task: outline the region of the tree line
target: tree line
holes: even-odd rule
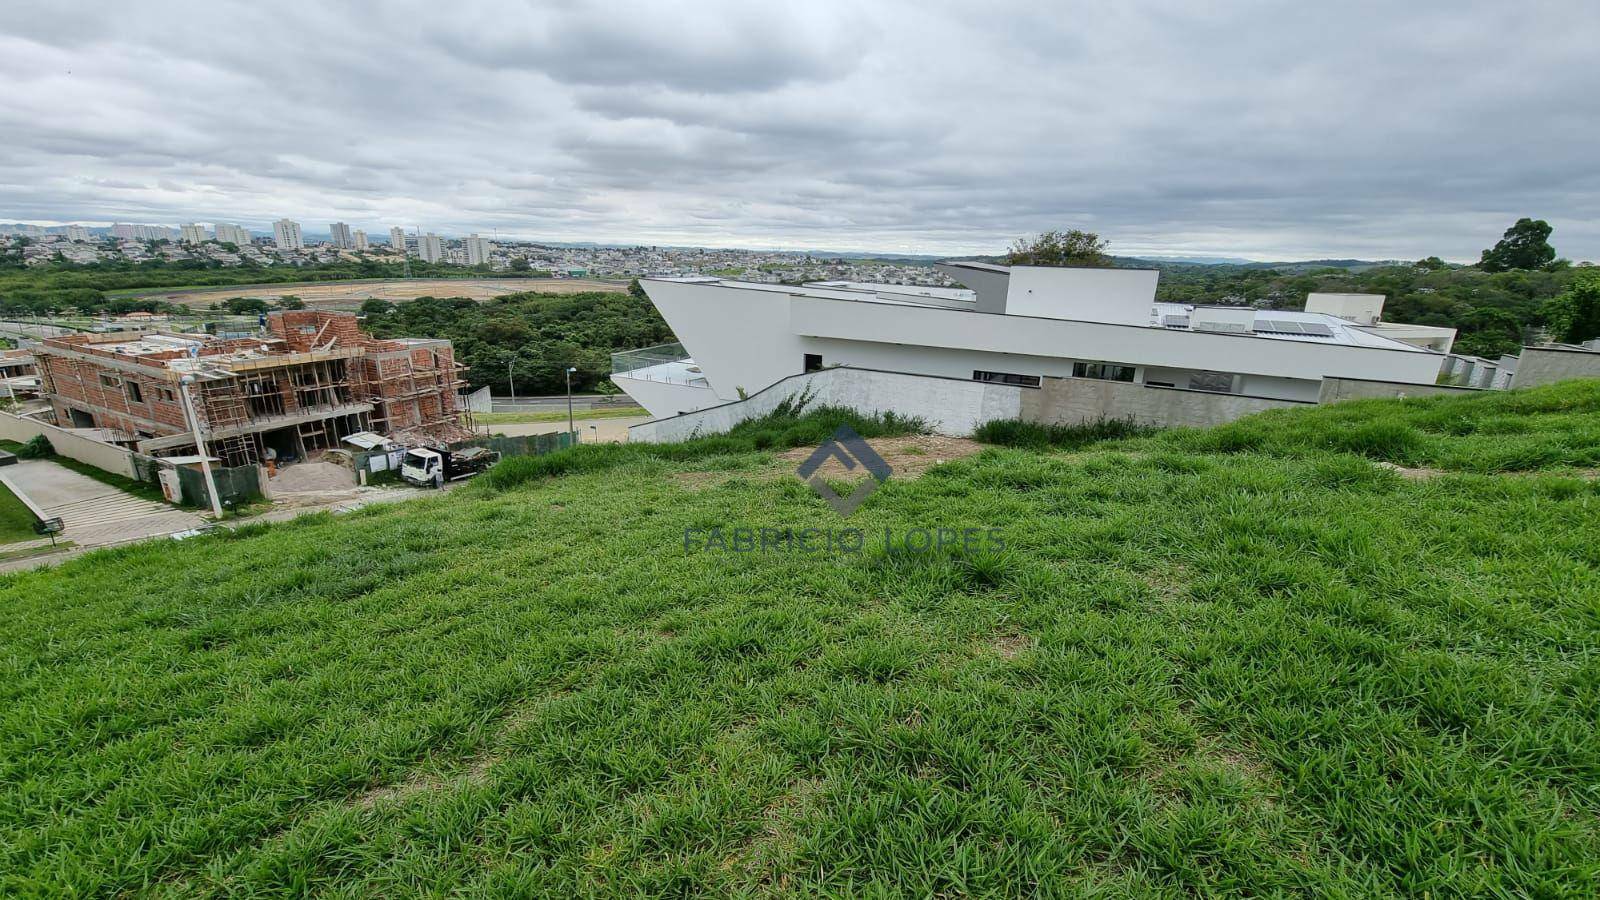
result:
[[[1385,295],[1384,320],[1457,329],[1456,353],[1489,357],[1517,353],[1524,344],[1545,340],[1577,344],[1600,336],[1600,269],[1560,259],[1549,241],[1554,229],[1545,221],[1523,218],[1508,228],[1497,243],[1483,251],[1477,265],[1452,265],[1434,255],[1406,265],[1315,268],[1301,272],[1256,265],[1157,264],[1162,271],[1156,298],[1166,302],[1247,305],[1270,309],[1302,309],[1308,292],[1380,293]],[[1010,265],[1114,267],[1125,262],[1109,254],[1108,242],[1090,231],[1052,231],[1017,241],[1002,260]],[[1136,259],[1129,264],[1150,265]]]
[[[185,312],[155,297],[114,297],[114,293],[126,290],[397,278],[403,277],[403,264],[369,259],[297,266],[264,266],[248,261],[236,266],[224,266],[213,260],[184,260],[110,261],[81,265],[60,260],[39,266],[24,266],[20,249],[9,253],[0,252],[0,315],[50,315],[72,310],[82,313]],[[426,278],[483,277],[484,271],[411,260],[411,277]],[[494,273],[496,277],[547,277],[549,273],[524,268]]]
[[[559,394],[565,390],[565,369],[574,366],[573,390],[615,392],[609,381],[612,351],[630,350],[674,340],[672,332],[642,291],[553,294],[532,292],[503,295],[488,301],[429,297],[395,303],[368,299],[361,308],[366,328],[377,337],[430,337],[451,339],[459,362],[469,366],[465,376],[472,390],[488,385],[496,395],[508,394],[512,380],[520,395]]]

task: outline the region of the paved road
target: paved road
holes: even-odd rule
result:
[[[538,412],[565,411],[567,407],[565,394],[555,396],[518,397],[513,401],[509,397],[497,396],[492,398],[492,411],[497,412]],[[573,409],[578,410],[622,408],[635,405],[631,398],[624,396],[619,398],[600,395],[575,395],[573,399]]]
[[[581,436],[581,443],[606,442],[616,443],[626,442],[629,426],[651,421],[652,417],[644,415],[636,417],[622,417],[586,420],[581,418],[576,419],[574,423]],[[566,430],[567,422],[561,421],[521,424],[496,424],[478,427],[481,432],[486,426],[490,433],[519,436],[562,432]]]
[[[60,537],[84,547],[100,546],[188,530],[206,524],[200,516],[158,502],[137,497],[47,460],[30,460],[6,467],[2,473],[49,516],[62,518],[65,527]]]

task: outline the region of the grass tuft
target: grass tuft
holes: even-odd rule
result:
[[[985,421],[974,433],[974,438],[985,443],[1038,450],[1049,449],[1079,449],[1099,442],[1119,440],[1151,433],[1154,429],[1123,419],[1102,419],[1073,425],[1036,423],[1015,419]]]

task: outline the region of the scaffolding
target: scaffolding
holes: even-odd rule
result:
[[[373,404],[372,429],[385,434],[408,432],[438,433],[447,438],[456,437],[454,430],[469,431],[472,424],[470,411],[457,410],[455,399],[464,381],[460,376],[465,367],[455,362],[452,355],[442,359],[438,350],[409,349],[368,356],[364,361],[360,387],[362,399]],[[427,362],[419,368],[416,358],[424,352]]]

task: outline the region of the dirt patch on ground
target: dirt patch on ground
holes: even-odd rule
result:
[[[916,478],[937,464],[974,455],[986,446],[970,439],[925,435],[870,439],[866,442],[891,466],[893,478]],[[810,446],[793,449],[779,454],[768,469],[732,473],[719,471],[677,472],[672,477],[681,486],[690,491],[702,491],[727,485],[738,480],[769,481],[785,477],[794,477],[798,467],[818,449]],[[816,473],[828,481],[853,481],[867,476],[861,466],[849,471],[835,458],[830,458]]]
[[[1036,645],[1034,638],[1028,635],[1016,633],[1003,633],[994,637],[988,644],[994,653],[1007,660],[1013,659],[1025,652],[1032,650]]]
[[[356,487],[355,475],[350,469],[336,463],[317,461],[308,461],[284,466],[270,481],[270,487],[274,495],[287,493],[353,491]]]
[[[1495,473],[1503,477],[1562,477],[1575,478],[1587,481],[1600,480],[1600,470],[1592,469],[1573,469],[1561,471],[1541,470],[1505,472]],[[1380,468],[1391,471],[1409,480],[1426,480],[1454,474],[1474,474],[1465,472],[1453,473],[1449,471],[1424,467],[1407,467],[1384,461],[1378,461],[1373,463]]]
[[[916,477],[938,464],[975,455],[985,449],[984,445],[970,439],[929,435],[868,439],[867,443],[892,467],[894,477]],[[836,458],[830,458],[816,473],[825,479],[847,479],[861,475],[861,468],[848,469]],[[815,452],[815,447],[801,447],[782,453],[777,459],[795,469]]]

